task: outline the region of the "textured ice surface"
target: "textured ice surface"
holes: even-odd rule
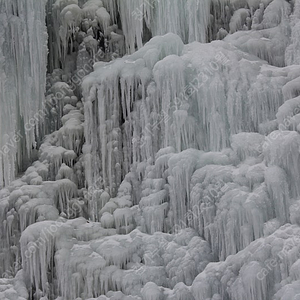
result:
[[[299,296],[299,228],[300,224],[299,153],[299,87],[300,77],[298,45],[299,1],[268,0],[220,1],[177,0],[169,1],[49,0],[47,20],[50,45],[46,98],[45,139],[37,139],[39,151],[35,161],[26,171],[0,191],[0,272],[0,299],[75,300],[86,299],[165,300],[241,300],[296,300]],[[7,55],[6,29],[0,29],[0,55]],[[44,99],[36,97],[30,101],[24,100],[24,115],[34,111],[29,104]],[[5,9],[15,9],[24,2],[20,0],[5,5]],[[29,11],[37,16],[43,7],[38,5]],[[35,72],[36,82],[44,83],[44,76]],[[4,115],[11,115],[4,97]],[[13,72],[5,69],[1,76],[13,76]],[[26,83],[19,79],[21,92]],[[18,52],[25,45],[18,42]],[[0,91],[14,92],[6,87]]]
[[[40,1],[28,0],[19,1],[15,0],[2,0],[0,7],[0,77],[1,75],[0,87],[0,187],[11,182],[14,178],[17,171],[24,167],[23,164],[30,156],[35,145],[35,139],[42,131],[42,125],[43,115],[42,106],[46,81],[47,47],[47,30],[45,24],[45,0]]]

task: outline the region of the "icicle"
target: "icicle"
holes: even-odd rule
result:
[[[289,219],[289,215],[288,208],[291,204],[289,198],[289,190],[286,173],[280,167],[275,166],[273,167],[269,167],[266,171],[265,175],[265,179],[270,197],[274,201],[273,205],[275,212],[276,216],[281,223],[281,224],[285,224]]]
[[[300,137],[298,133],[293,131],[274,131],[267,137],[265,142],[263,146],[264,150],[265,157],[268,165],[272,166],[277,166],[281,168],[286,172],[287,176],[287,181],[289,184],[290,192],[291,197],[299,197],[300,193],[300,188],[298,183],[300,176],[298,165],[299,161],[299,157]]]
[[[1,111],[0,116],[0,186],[7,185],[14,177],[19,167],[23,168],[23,162],[26,161],[32,152],[32,147],[35,142],[35,132],[38,136],[37,128],[43,124],[42,105],[46,83],[47,43],[47,37],[45,23],[45,7],[46,1],[39,1],[37,4],[34,0],[24,1],[12,1],[4,0],[0,8],[1,19],[0,24],[0,70],[1,78],[0,89],[1,93],[0,100]]]

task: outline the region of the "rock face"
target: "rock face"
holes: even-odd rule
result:
[[[233,1],[219,0],[88,0],[51,0],[34,2],[30,0],[2,0],[0,7],[0,181],[0,299],[71,300],[111,299],[140,300],[295,300],[299,298],[300,230],[300,119],[299,115],[300,75],[299,35],[300,1],[270,0]]]

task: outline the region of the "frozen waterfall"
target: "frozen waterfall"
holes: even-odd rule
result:
[[[300,43],[300,0],[14,0],[0,0],[0,299],[7,300],[281,300],[298,300],[300,293]]]
[[[22,170],[33,153],[32,149],[36,149],[36,140],[42,133],[42,124],[43,104],[46,81],[47,55],[47,36],[45,22],[45,0],[38,1],[30,0],[1,0],[0,5],[0,72],[1,76],[0,91],[0,104],[1,108],[0,113],[0,187],[7,185],[13,180],[17,172]]]

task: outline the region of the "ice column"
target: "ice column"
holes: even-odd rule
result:
[[[45,22],[45,0],[40,1],[28,0],[2,0],[0,6],[0,105],[1,109],[0,114],[0,187],[8,183],[12,180],[17,169],[22,167],[21,163],[25,162],[30,155],[32,150],[35,146],[35,138],[39,133],[37,129],[44,116],[42,106],[46,81],[47,45],[47,36]]]

